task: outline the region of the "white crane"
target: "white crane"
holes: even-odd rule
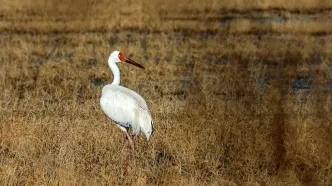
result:
[[[125,62],[136,66],[144,69],[144,67],[127,57],[119,51],[113,51],[110,55],[108,60],[108,64],[112,71],[114,76],[113,82],[103,87],[100,102],[101,107],[105,114],[116,123],[117,126],[122,130],[129,142],[131,149],[134,150],[134,142],[131,136],[128,131],[131,127],[133,136],[138,136],[141,131],[145,134],[147,140],[149,140],[154,131],[153,123],[154,123],[150,112],[146,102],[139,94],[134,91],[124,87],[120,85],[120,72],[118,67],[115,63],[121,62]]]

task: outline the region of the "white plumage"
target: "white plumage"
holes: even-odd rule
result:
[[[124,131],[131,127],[134,135],[138,135],[140,131],[146,129],[145,125],[151,125],[152,119],[150,112],[146,103],[144,99],[139,95],[135,92],[122,86],[110,84],[105,86],[102,91],[101,106],[106,115],[114,121],[115,121],[120,128]],[[147,139],[149,140],[150,136],[148,134]]]
[[[119,69],[116,64],[118,62],[126,62],[137,66],[141,68],[145,68],[144,67],[130,59],[124,56],[125,55],[118,51],[113,51],[109,58],[108,63],[113,73],[114,77],[112,84],[107,85],[103,87],[100,102],[101,107],[105,114],[116,123],[118,127],[122,130],[128,139],[128,140],[133,150],[134,148],[134,144],[131,135],[128,134],[128,129],[131,128],[132,130],[132,134],[136,136],[140,134],[141,130],[145,135],[148,141],[149,140],[154,131],[153,124],[153,120],[147,104],[145,100],[136,92],[124,87],[120,85],[120,73]]]

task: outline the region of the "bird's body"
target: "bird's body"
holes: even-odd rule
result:
[[[132,133],[138,136],[141,130],[141,126],[148,124],[153,124],[152,118],[146,102],[138,93],[122,86],[118,85],[111,84],[105,86],[102,91],[102,96],[100,102],[102,108],[106,115],[114,121],[115,121],[118,126],[124,131],[129,130],[127,129],[132,128]]]
[[[118,51],[113,51],[108,61],[110,67],[113,73],[114,77],[112,84],[107,85],[103,87],[100,102],[101,107],[105,114],[116,123],[119,128],[123,131],[128,139],[130,144],[133,149],[134,145],[130,135],[128,133],[129,128],[133,129],[132,130],[132,134],[135,136],[139,135],[141,131],[145,134],[148,141],[154,131],[153,124],[153,120],[147,104],[145,100],[136,92],[120,85],[120,72],[116,64],[118,62],[127,62],[143,68],[144,67],[127,58],[123,54]]]

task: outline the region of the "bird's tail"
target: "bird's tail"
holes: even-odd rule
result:
[[[151,114],[149,112],[145,110],[140,110],[139,124],[141,128],[147,139],[148,141],[154,132],[154,122],[153,122]]]

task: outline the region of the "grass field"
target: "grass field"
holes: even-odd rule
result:
[[[136,1],[74,0],[70,2],[50,0],[21,1],[0,0],[0,185],[244,185],[300,185],[304,184],[325,185],[332,183],[332,36],[332,1],[328,0],[275,0],[197,1],[160,1],[144,0]],[[107,64],[108,55],[114,50],[118,50],[145,66],[145,70],[121,63],[122,85],[138,92],[147,100],[155,122],[156,133],[148,143],[142,135],[137,151],[122,150],[125,140],[121,132],[103,113],[99,105],[102,86],[112,82],[112,74]]]

